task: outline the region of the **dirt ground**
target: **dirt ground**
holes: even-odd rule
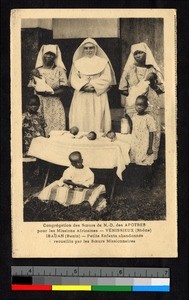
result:
[[[100,212],[97,211],[89,205],[83,204],[66,207],[55,201],[49,201],[43,202],[34,197],[31,196],[42,189],[44,181],[46,168],[43,162],[42,167],[38,175],[36,169],[37,163],[24,164],[24,221],[82,221],[105,220],[166,220],[165,178],[164,142],[163,138],[159,154],[159,158],[153,169],[148,181],[144,182],[146,170],[137,166],[129,165],[123,173],[123,181],[117,179],[116,187],[112,201],[109,200],[112,184],[112,173],[107,173],[109,170],[93,170],[95,175],[95,183],[103,183],[106,185],[107,193],[107,207]],[[49,178],[49,182],[60,178],[63,170],[62,168],[55,166],[51,171],[51,177]]]

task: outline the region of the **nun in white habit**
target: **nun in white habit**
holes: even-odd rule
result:
[[[32,87],[35,89],[35,93],[39,96],[40,100],[40,106],[39,110],[44,116],[47,126],[45,129],[46,135],[47,137],[52,130],[65,130],[66,126],[65,117],[65,113],[63,105],[61,101],[61,95],[63,91],[64,87],[68,85],[67,81],[66,70],[64,63],[63,64],[61,53],[58,45],[48,44],[50,45],[43,45],[39,51],[36,63],[35,68],[31,73],[30,77],[31,79],[27,87]],[[46,90],[43,90],[45,84],[41,81],[44,80],[46,85]],[[38,77],[38,80],[35,79]]]
[[[111,87],[111,86],[116,84],[115,75],[111,64],[106,54],[96,42],[94,39],[86,38],[74,53],[72,66],[69,79],[71,86],[75,89],[70,109],[69,118],[69,124],[70,128],[74,126],[78,127],[80,131],[108,132],[111,128],[111,118],[107,92]]]

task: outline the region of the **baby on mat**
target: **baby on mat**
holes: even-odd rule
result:
[[[39,199],[43,201],[46,200],[52,200],[56,201],[65,206],[80,204],[84,201],[88,201],[91,206],[93,206],[95,202],[100,196],[106,192],[104,185],[94,185],[94,175],[92,171],[87,167],[83,165],[83,159],[81,153],[76,150],[69,155],[69,159],[71,164],[64,172],[62,177],[58,180],[55,181],[43,189],[38,196]]]

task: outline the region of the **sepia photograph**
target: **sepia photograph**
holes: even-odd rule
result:
[[[24,221],[125,220],[161,220],[166,218],[165,175],[165,138],[163,70],[164,66],[163,19],[149,18],[128,18],[126,19],[22,19],[21,27],[22,45],[22,94],[23,112],[22,116],[24,207]]]
[[[17,209],[21,213],[20,220],[23,226],[42,226],[47,238],[57,238],[55,230],[51,236],[46,228],[59,228],[73,226],[73,222],[79,221],[82,228],[93,226],[89,224],[108,224],[113,227],[120,222],[120,226],[141,227],[140,232],[154,232],[151,226],[169,222],[172,217],[173,243],[173,255],[176,255],[176,99],[175,49],[173,46],[170,61],[168,57],[169,45],[164,42],[169,34],[167,25],[171,19],[171,44],[175,46],[174,10],[168,10],[168,14],[163,10],[145,10],[145,14],[141,13],[124,13],[117,12],[114,16],[104,10],[99,15],[96,11],[89,17],[86,11],[75,13],[68,10],[63,10],[51,17],[48,10],[36,10],[36,16],[28,9],[28,16],[21,10],[15,10],[12,14],[11,72],[12,84],[11,97],[12,105],[12,212],[14,225]],[[112,243],[121,236],[111,235]],[[14,45],[17,36],[20,40],[20,44]],[[170,198],[174,199],[170,210]],[[20,186],[16,192],[16,182]],[[100,240],[104,237],[100,235],[96,238]],[[165,72],[170,73],[166,80]],[[19,91],[17,99],[15,88]],[[82,238],[75,234],[73,238]],[[15,26],[17,19],[20,25]],[[13,226],[13,241],[15,235]]]

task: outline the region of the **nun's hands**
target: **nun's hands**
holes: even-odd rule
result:
[[[83,88],[83,91],[88,92],[95,92],[95,91],[94,87],[90,84],[86,84]]]

